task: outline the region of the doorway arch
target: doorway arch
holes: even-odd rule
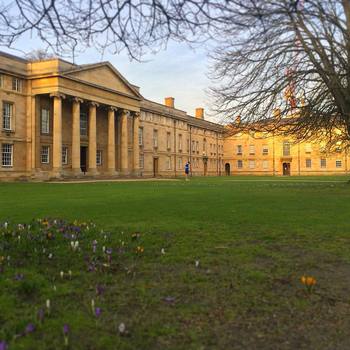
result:
[[[226,176],[230,176],[230,163],[226,163],[225,166],[225,174]]]

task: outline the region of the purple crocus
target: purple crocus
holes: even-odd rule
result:
[[[14,278],[14,280],[19,281],[23,280],[24,279],[24,275],[20,273],[18,274],[16,274]]]
[[[7,343],[4,341],[0,341],[0,350],[7,350],[8,348]]]
[[[35,330],[35,325],[31,323],[30,323],[26,326],[25,330],[25,334],[29,334],[34,332]]]
[[[97,296],[99,296],[103,294],[105,290],[105,287],[101,285],[98,284],[96,287],[96,292]]]
[[[95,315],[98,319],[99,318],[102,312],[102,309],[100,307],[96,307],[95,310]]]
[[[70,329],[68,324],[64,324],[63,328],[63,332],[64,336],[68,336]]]

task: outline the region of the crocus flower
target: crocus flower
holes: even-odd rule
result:
[[[164,255],[165,253],[165,249],[163,247],[161,250],[161,254]]]
[[[70,270],[68,272],[70,280],[72,277],[72,271]]]
[[[64,342],[65,346],[68,346],[69,342],[69,333],[70,329],[68,324],[65,324],[63,327]]]
[[[7,343],[4,341],[0,341],[0,350],[7,350],[8,348]]]
[[[95,316],[98,318],[101,316],[102,310],[100,307],[96,307],[95,310]]]
[[[46,302],[46,306],[48,314],[50,314],[51,305],[50,300],[51,299],[47,299]]]
[[[124,334],[126,329],[126,327],[124,323],[120,323],[118,327],[119,332],[120,334]]]
[[[94,315],[95,311],[95,302],[93,298],[91,301],[91,306],[92,312]]]
[[[63,280],[64,274],[64,272],[62,270],[60,273],[60,276]]]
[[[103,286],[99,285],[97,285],[96,288],[96,294],[99,296],[103,294],[105,290],[105,288]]]
[[[35,325],[31,323],[30,323],[26,326],[25,330],[25,334],[29,334],[34,332],[35,330]]]
[[[195,263],[195,267],[199,267],[199,260],[196,260]]]

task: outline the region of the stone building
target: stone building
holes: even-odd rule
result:
[[[131,84],[108,62],[84,65],[76,65],[61,59],[52,59],[31,62],[5,53],[0,53],[0,102],[2,106],[0,142],[1,146],[1,156],[0,179],[34,179],[42,180],[65,177],[162,176],[174,176],[183,175],[185,162],[190,161],[192,174],[197,175],[220,175],[223,169],[223,140],[224,127],[204,120],[204,112],[202,108],[196,109],[194,117],[174,107],[174,98],[166,97],[164,105],[143,99],[138,87]]]
[[[323,175],[340,175],[350,173],[350,157],[347,149],[340,145],[332,152],[327,151],[325,142],[295,142],[292,138],[287,136],[275,135],[265,132],[242,132],[238,130],[235,132],[231,132],[230,136],[226,136],[224,144],[224,166],[226,175],[282,175],[286,176]]]

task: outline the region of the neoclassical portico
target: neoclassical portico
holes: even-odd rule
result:
[[[52,126],[52,168],[51,177],[71,176],[78,177],[83,175],[81,167],[82,162],[81,158],[82,136],[80,133],[81,125],[81,114],[82,108],[88,111],[87,115],[88,125],[88,133],[84,140],[85,145],[87,141],[87,175],[91,176],[100,175],[106,175],[110,176],[119,175],[139,175],[139,149],[138,140],[139,118],[139,112],[101,103],[75,96],[70,96],[61,92],[58,91],[50,93],[53,119]],[[71,156],[70,167],[63,167],[62,161],[63,139],[63,124],[69,117],[68,123],[71,125],[71,135],[70,152]],[[97,137],[98,133],[102,133],[107,136],[105,154],[103,154],[103,159],[106,165],[99,170],[97,164]],[[63,103],[71,106],[69,115],[64,115]],[[129,160],[129,145],[132,144],[132,150],[133,158],[131,163]],[[116,142],[117,135],[116,131],[116,127],[120,127],[120,141]],[[99,120],[101,125],[105,125],[105,130],[100,130],[98,126]],[[116,156],[119,151],[120,157],[116,162]],[[132,135],[133,139],[128,141],[129,135]],[[106,119],[106,123],[98,118]],[[132,118],[132,123],[128,122]],[[132,130],[127,129],[132,126]],[[119,144],[120,150],[117,149]],[[128,164],[132,164],[131,168]]]

